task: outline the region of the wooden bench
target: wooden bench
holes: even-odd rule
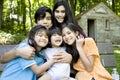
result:
[[[14,48],[16,45],[0,45],[0,56],[4,54],[6,52]],[[0,64],[0,71],[4,71],[3,70],[6,65],[7,64]]]
[[[102,65],[105,67],[116,67],[116,61],[114,56],[114,52],[112,43],[97,43],[97,45],[101,58]]]

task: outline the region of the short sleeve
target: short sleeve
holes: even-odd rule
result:
[[[26,68],[30,67],[31,65],[36,64],[36,61],[35,60],[31,60],[20,58],[19,61],[20,65],[23,70]]]
[[[96,45],[96,44],[92,38],[85,38],[85,44],[84,48],[86,52],[87,57],[88,56],[93,55],[99,56],[98,49]]]
[[[31,66],[32,65],[36,63],[35,60],[30,60],[22,58],[19,58],[19,62],[21,67],[23,68],[21,69],[24,69]],[[21,42],[17,48],[20,48],[25,47],[30,45],[26,42],[23,42],[22,44]],[[27,53],[26,52],[26,54],[27,54]]]

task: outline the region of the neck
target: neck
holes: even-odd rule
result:
[[[42,48],[41,47],[37,47],[37,51],[40,51]]]
[[[70,46],[75,47],[76,47],[76,41]]]
[[[59,48],[61,46],[52,46],[52,48]]]

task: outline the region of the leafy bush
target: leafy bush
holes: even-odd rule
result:
[[[13,34],[13,35],[9,33],[3,32],[5,31],[0,31],[0,44],[7,44],[5,45],[10,44],[17,44],[21,42],[21,41],[25,39],[26,36],[22,34],[16,33],[18,34]]]

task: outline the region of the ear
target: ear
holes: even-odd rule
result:
[[[28,42],[30,46],[33,46],[33,43],[31,39],[29,39]]]

